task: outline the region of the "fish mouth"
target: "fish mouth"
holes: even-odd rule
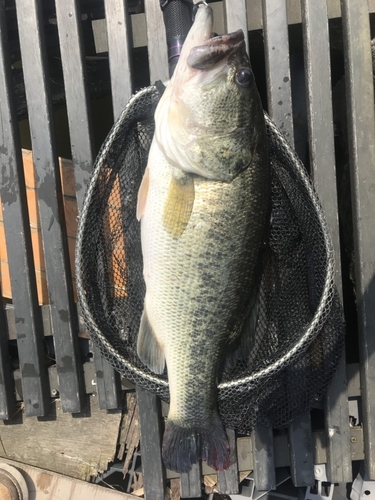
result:
[[[187,59],[187,63],[192,69],[207,70],[222,60],[228,57],[239,49],[244,43],[244,34],[242,30],[238,30],[234,32],[227,34],[215,36],[205,41],[200,45],[192,48]]]

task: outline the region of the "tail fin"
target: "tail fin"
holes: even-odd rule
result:
[[[169,418],[167,422],[163,440],[162,453],[165,466],[169,469],[179,473],[189,472],[194,464],[201,459],[205,460],[209,466],[216,470],[225,470],[231,465],[230,452],[228,440],[222,422],[217,414],[213,419],[211,426],[202,428],[194,427],[195,428],[182,427]]]

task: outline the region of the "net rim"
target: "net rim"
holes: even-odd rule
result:
[[[268,366],[246,377],[239,378],[218,384],[219,397],[221,392],[237,388],[245,384],[249,384],[282,369],[289,360],[297,353],[307,348],[316,334],[314,330],[325,312],[326,306],[334,284],[335,265],[333,247],[329,234],[322,208],[303,164],[267,113],[264,111],[265,124],[267,128],[290,157],[300,180],[304,186],[313,203],[317,218],[322,228],[326,256],[328,263],[324,279],[324,287],[316,310],[312,320],[288,352]],[[135,376],[141,377],[146,382],[156,384],[165,388],[169,387],[168,381],[143,370],[131,363],[113,347],[108,339],[102,332],[93,317],[84,291],[82,271],[80,264],[82,251],[84,227],[95,186],[105,159],[119,130],[137,101],[153,94],[158,91],[154,84],[139,91],[131,97],[109,134],[98,154],[93,166],[90,182],[87,189],[78,222],[75,259],[77,293],[80,306],[87,327],[93,339],[106,354],[111,356],[129,372]]]

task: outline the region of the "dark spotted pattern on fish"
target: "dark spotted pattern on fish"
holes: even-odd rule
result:
[[[211,62],[201,75],[199,70],[187,66],[189,51],[182,52],[176,71],[159,104],[155,115],[156,133],[151,148],[144,186],[148,187],[147,200],[141,186],[140,209],[146,292],[138,355],[155,373],[163,368],[164,358],[167,366],[170,394],[170,408],[163,443],[163,457],[167,467],[178,472],[187,472],[196,461],[202,458],[211,466],[219,470],[227,468],[231,461],[227,438],[217,412],[217,392],[218,370],[225,354],[239,337],[250,317],[254,314],[264,243],[268,233],[270,210],[270,184],[267,139],[261,103],[253,78],[246,89],[236,83],[236,70],[244,67],[251,73],[249,61],[241,32],[211,40],[207,38],[212,30],[212,14],[210,8],[202,6],[198,11],[195,22],[185,44],[191,50],[192,39]],[[217,62],[213,56],[221,44],[228,44],[225,59]],[[157,353],[149,353],[146,346],[153,346]],[[178,168],[184,181],[179,183]]]

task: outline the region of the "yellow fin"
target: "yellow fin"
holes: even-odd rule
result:
[[[145,209],[148,191],[149,185],[149,170],[146,168],[144,175],[142,179],[140,187],[138,193],[137,205],[137,209],[136,216],[138,221],[140,220],[144,213]]]
[[[193,175],[179,172],[178,174],[172,175],[172,179],[170,184],[164,209],[163,218],[164,226],[172,237],[179,238],[183,233],[189,221],[193,207],[195,194]]]

